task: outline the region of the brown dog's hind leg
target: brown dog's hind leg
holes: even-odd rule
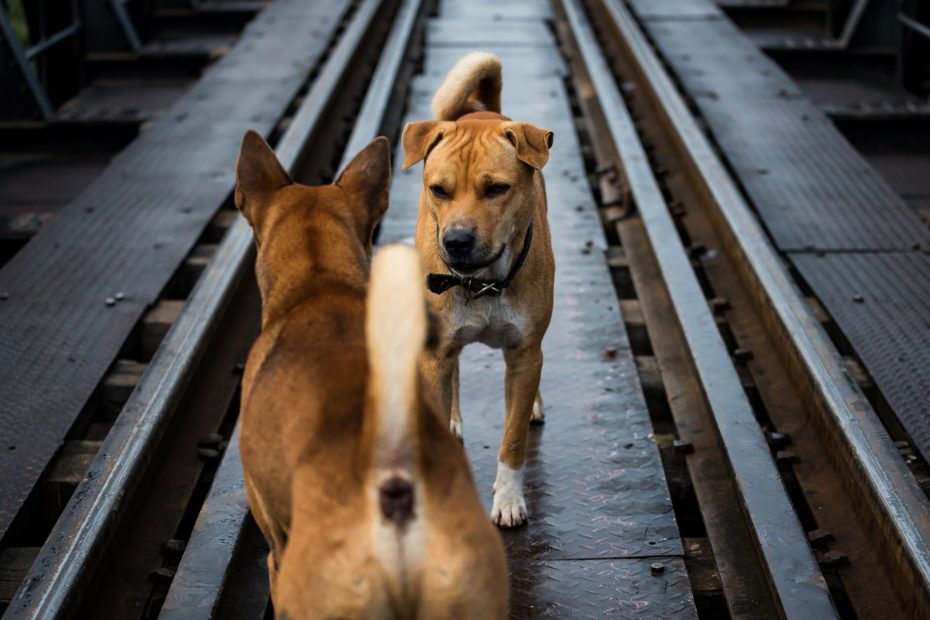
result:
[[[277,577],[278,573],[277,566],[277,562],[274,555],[274,551],[273,550],[268,553],[267,559],[269,582],[269,592],[273,608],[275,606],[277,599]]]
[[[527,518],[525,501],[523,495],[523,474],[528,430],[535,402],[538,396],[543,356],[539,342],[529,347],[503,351],[506,364],[505,387],[505,427],[499,455],[497,476],[494,485],[494,497],[491,520],[500,527],[514,527],[524,524]]]

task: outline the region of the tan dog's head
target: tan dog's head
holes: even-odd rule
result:
[[[235,192],[235,204],[252,226],[259,252],[257,272],[264,300],[276,278],[287,276],[283,271],[308,268],[307,262],[311,260],[313,269],[355,263],[370,261],[372,233],[387,209],[391,172],[388,140],[383,137],[376,138],[357,155],[333,184],[313,187],[295,183],[281,165],[272,149],[258,133],[249,130],[244,137],[237,166],[237,184]]]
[[[509,121],[494,113],[474,113],[455,121],[429,121],[409,123],[403,133],[404,169],[424,159],[424,196],[422,202],[435,225],[439,255],[449,268],[462,275],[474,274],[491,265],[505,254],[516,239],[522,239],[532,219],[537,200],[536,172],[547,163],[553,136],[552,132],[527,123]]]

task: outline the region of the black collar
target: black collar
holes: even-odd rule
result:
[[[481,280],[450,274],[428,274],[426,281],[427,289],[435,294],[441,294],[456,286],[461,286],[466,292],[466,301],[487,295],[498,296],[509,286],[523,265],[528,255],[532,240],[533,228],[532,222],[527,229],[522,250],[504,280],[496,281]]]

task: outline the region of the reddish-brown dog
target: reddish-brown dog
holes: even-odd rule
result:
[[[438,388],[454,434],[462,435],[458,385],[458,357],[464,346],[476,341],[503,350],[505,362],[505,428],[499,455],[491,519],[504,528],[524,524],[527,518],[522,486],[527,434],[531,418],[542,422],[543,412],[539,388],[543,358],[541,343],[551,318],[555,267],[547,218],[546,194],[541,169],[547,163],[553,133],[528,123],[515,122],[500,114],[501,63],[494,55],[476,52],[464,56],[452,69],[433,99],[433,110],[438,120],[412,123],[404,129],[405,168],[425,159],[415,244],[429,275],[430,305],[445,321],[444,346],[425,354],[423,368],[428,380]]]
[[[378,138],[357,155],[334,185],[309,187],[293,183],[263,139],[251,131],[244,140],[237,171],[236,204],[254,228],[257,247],[256,272],[263,302],[261,332],[250,353],[243,380],[241,450],[250,507],[271,548],[268,563],[273,602],[279,618],[504,618],[507,613],[507,565],[499,535],[485,519],[462,447],[448,431],[447,422],[420,378],[417,366],[428,336],[420,260],[410,248],[386,248],[376,259],[366,307],[372,232],[387,208],[390,167],[387,140]]]

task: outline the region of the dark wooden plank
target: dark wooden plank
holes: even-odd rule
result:
[[[0,342],[0,392],[4,395],[0,429],[0,535],[1,538],[146,307],[153,302],[232,189],[234,164],[242,133],[249,127],[268,134],[323,53],[348,2],[321,3],[310,8],[301,0],[276,0],[246,28],[238,44],[157,122],[141,134],[102,175],[0,271],[0,290],[7,298],[0,305],[0,322],[5,326]],[[111,307],[103,302],[118,291],[126,298]]]

